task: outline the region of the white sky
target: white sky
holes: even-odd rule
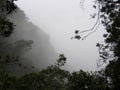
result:
[[[90,28],[95,23],[95,19],[91,19],[90,14],[92,14],[96,11],[92,8],[92,1],[90,0],[86,0],[86,2],[84,4],[84,11],[80,6],[80,0],[19,0],[16,2],[19,7],[24,11],[26,15],[29,19],[31,21],[49,35],[50,37],[51,42],[55,49],[57,53],[63,53],[68,58],[67,63],[67,67],[65,68],[68,68],[72,70],[77,70],[81,69],[88,70],[96,70],[96,62],[98,59],[98,51],[96,45],[97,42],[103,41],[102,35],[104,30],[104,29],[101,25],[99,28],[95,33],[91,35],[83,41],[73,40],[69,39],[73,36],[75,30],[77,29],[82,30]]]

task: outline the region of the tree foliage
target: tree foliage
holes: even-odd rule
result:
[[[120,90],[120,0],[95,0],[95,5],[93,5],[94,8],[98,10],[97,17],[98,17],[95,24],[94,24],[93,28],[86,30],[81,31],[77,30],[76,29],[74,38],[79,40],[80,39],[82,40],[88,36],[95,31],[97,30],[94,30],[97,26],[99,22],[97,21],[100,21],[104,26],[107,33],[106,32],[103,36],[105,39],[106,40],[102,43],[97,43],[97,45],[95,46],[97,46],[99,50],[99,54],[100,56],[99,61],[103,63],[102,64],[100,63],[97,65],[101,66],[105,63],[108,62],[108,65],[106,65],[104,72],[106,79],[106,84],[110,85],[108,86],[110,87],[114,90]],[[80,34],[86,33],[87,31],[88,33],[88,35],[84,37],[81,37]],[[82,5],[82,7],[85,0],[81,0]],[[90,33],[88,32],[91,31]]]
[[[86,72],[82,70],[73,72],[71,73],[68,71],[61,68],[62,66],[56,66],[56,63],[59,65],[61,65],[64,61],[64,59],[62,59],[60,60],[61,57],[61,54],[59,58],[60,61],[57,60],[57,62],[53,65],[49,66],[45,69],[44,69],[39,72],[33,72],[20,77],[10,76],[9,74],[5,73],[0,73],[1,78],[0,81],[1,82],[0,85],[1,85],[0,88],[2,90],[34,90],[110,90],[112,89],[107,89],[108,87],[106,83],[106,82],[105,78],[101,75],[101,72],[97,72],[93,73]],[[62,55],[62,56],[66,57],[63,54]]]
[[[14,4],[14,1],[17,1],[15,0],[0,0],[0,35],[4,37],[7,37],[11,35],[14,29],[14,24],[7,19],[6,16],[14,11],[16,11],[14,10],[18,7]]]
[[[10,36],[13,32],[14,28],[14,24],[8,20],[6,20],[0,17],[0,35],[4,37],[6,37]]]
[[[15,11],[16,11],[17,7],[15,3],[16,0],[0,0],[0,71],[4,71],[12,69],[12,67],[16,66],[16,67],[18,66],[23,68],[23,66],[25,70],[27,66],[26,67],[21,64],[22,62],[20,60],[21,55],[23,55],[25,51],[27,51],[31,49],[33,42],[32,40],[19,40],[14,42],[9,40],[10,37],[12,33],[14,33],[15,26],[13,21],[12,23],[11,21],[6,17],[10,14]],[[8,66],[11,66],[11,68],[8,68]]]
[[[106,66],[105,71],[106,77],[108,78],[107,81],[113,89],[114,90],[120,90],[120,0],[97,0],[98,3],[100,3],[100,13],[101,11],[100,15],[102,24],[104,25],[107,32],[107,34],[104,34],[103,37],[105,38],[105,42],[103,43],[98,43],[97,46],[99,47],[99,51],[101,59],[106,62],[107,61],[109,61],[109,64]]]

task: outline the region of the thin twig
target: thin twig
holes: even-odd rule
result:
[[[100,23],[100,4],[99,2],[98,8],[97,19],[95,23],[92,28],[88,29],[89,30],[84,30],[78,33],[81,34],[79,33],[84,33],[86,32],[93,31],[87,34],[87,35],[82,38],[82,41],[84,39],[93,33],[96,32],[97,29]]]

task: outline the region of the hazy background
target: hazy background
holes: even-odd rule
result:
[[[32,28],[33,29],[29,28],[32,26],[23,24],[20,27],[24,26],[24,30],[30,30],[31,34],[28,34],[29,38],[27,39],[33,39],[30,37],[34,37],[35,34],[33,35],[32,33],[37,33],[37,36],[37,38],[34,38],[34,44],[37,40],[36,46],[33,46],[33,52],[29,52],[28,54],[30,54],[28,56],[32,55],[32,57],[31,59],[37,58],[36,62],[38,60],[40,61],[34,63],[38,66],[40,66],[44,64],[51,62],[51,58],[52,59],[56,60],[54,58],[58,56],[59,54],[63,53],[67,58],[67,63],[65,67],[66,69],[73,70],[77,70],[81,69],[88,70],[93,70],[91,71],[97,70],[97,66],[96,63],[98,60],[98,51],[96,45],[97,41],[98,42],[104,41],[103,40],[102,36],[104,32],[104,28],[101,26],[99,26],[99,29],[94,33],[84,40],[71,40],[70,38],[74,35],[74,31],[77,29],[82,30],[91,28],[94,24],[96,20],[97,19],[91,19],[90,14],[93,14],[95,11],[92,6],[93,2],[92,0],[86,0],[83,7],[80,6],[80,0],[19,0],[16,2],[19,8],[24,11],[25,15],[28,17],[27,21],[33,23],[33,26],[35,25],[40,29],[37,29],[37,32]],[[47,59],[42,60],[41,57],[43,56],[47,58]],[[43,46],[41,47],[39,47],[39,45],[41,42]],[[14,20],[18,21],[18,18],[16,18],[12,20]],[[40,63],[38,62],[43,62],[45,61],[46,63]],[[23,36],[27,34],[27,33],[23,35]],[[10,17],[13,18],[13,16]],[[45,48],[48,47],[48,49]],[[40,54],[42,53],[43,55]]]
[[[15,30],[13,34],[12,34],[8,40],[8,43],[9,41],[12,49],[7,50],[7,53],[10,53],[10,55],[12,54],[16,56],[19,56],[20,63],[22,64],[22,67],[13,68],[12,71],[16,71],[16,69],[19,70],[19,73],[30,71],[34,69],[41,69],[47,67],[49,65],[54,64],[58,56],[58,55],[53,47],[50,42],[50,37],[40,28],[39,28],[31,22],[28,19],[25,15],[23,11],[18,8],[16,11],[18,12],[14,12],[7,17],[17,26],[15,26]],[[34,66],[36,68],[31,68]],[[18,74],[18,71],[17,72]]]

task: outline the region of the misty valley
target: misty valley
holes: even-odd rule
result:
[[[120,90],[120,4],[119,0],[115,1],[113,0],[109,1],[105,0],[95,0],[94,2],[91,0],[63,0],[59,1],[53,0],[44,0],[46,1],[38,0],[35,1],[31,0],[0,0],[0,90]]]

